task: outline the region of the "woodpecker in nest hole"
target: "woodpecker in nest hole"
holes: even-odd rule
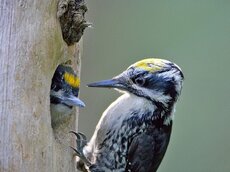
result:
[[[83,107],[85,106],[84,102],[79,99],[78,96],[79,92],[80,80],[79,78],[71,67],[67,65],[59,65],[56,70],[52,79],[51,89],[50,93],[51,113],[52,126],[55,127],[58,123],[62,123],[64,119],[70,115],[72,111],[74,106]]]

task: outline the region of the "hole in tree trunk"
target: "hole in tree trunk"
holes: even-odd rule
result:
[[[68,62],[64,64],[60,64],[57,68],[52,79],[52,81],[50,93],[50,100],[51,120],[51,124],[53,129],[62,128],[69,125],[69,124],[71,120],[72,113],[75,106],[83,107],[85,106],[84,104],[78,97],[80,82],[80,80],[76,73],[72,68],[70,65],[72,61]]]

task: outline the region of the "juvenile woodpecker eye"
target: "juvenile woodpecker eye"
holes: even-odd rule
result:
[[[138,85],[141,86],[143,86],[145,83],[145,78],[139,77],[137,78],[136,78],[134,82]]]

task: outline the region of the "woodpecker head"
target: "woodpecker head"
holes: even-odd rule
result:
[[[92,87],[101,87],[114,88],[134,94],[137,96],[142,97],[154,102],[160,103],[166,107],[166,108],[176,102],[177,99],[180,94],[182,88],[182,84],[184,77],[182,72],[180,68],[175,64],[169,61],[161,59],[149,58],[150,59],[145,59],[137,62],[132,65],[126,70],[117,76],[109,80],[100,81],[98,82],[92,83],[87,86]]]
[[[55,105],[55,107],[63,107],[63,108],[59,108],[59,110],[62,109],[64,112],[66,107],[66,109],[72,109],[73,105],[74,106],[84,107],[85,105],[78,97],[80,83],[80,79],[78,78],[76,74],[70,66],[63,65],[59,65],[56,70],[53,77],[51,87],[50,97],[51,105]]]

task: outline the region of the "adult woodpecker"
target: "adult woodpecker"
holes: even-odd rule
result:
[[[173,115],[175,108],[175,104],[181,92],[184,77],[180,68],[175,64],[169,61],[160,59],[150,58],[136,62],[126,70],[112,79],[92,83],[87,86],[92,87],[98,87],[115,88],[125,93],[121,96],[106,109],[102,116],[90,141],[87,143],[84,134],[72,132],[77,136],[77,146],[75,150],[77,156],[80,158],[78,162],[78,168],[83,171],[100,172],[153,172],[157,171],[166,151],[170,138],[173,120]]]
[[[53,128],[58,125],[56,124],[62,123],[64,119],[70,115],[72,111],[74,106],[84,107],[85,105],[78,97],[80,83],[80,79],[79,78],[71,67],[67,65],[59,65],[56,70],[53,77],[51,87],[50,95],[51,111],[52,126]]]

